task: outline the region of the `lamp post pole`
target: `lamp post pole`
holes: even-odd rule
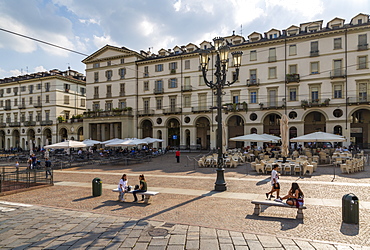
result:
[[[208,81],[207,76],[209,57],[209,50],[203,50],[200,54],[200,63],[202,70],[203,76],[205,83],[213,92],[217,97],[217,136],[216,147],[218,151],[217,168],[217,178],[215,184],[215,191],[227,191],[226,183],[224,177],[224,163],[223,150],[222,113],[222,95],[225,93],[222,91],[225,86],[229,86],[233,84],[238,80],[239,72],[239,68],[241,64],[241,60],[242,52],[238,51],[232,53],[234,65],[233,65],[236,69],[236,75],[232,82],[226,81],[226,73],[227,73],[229,58],[228,60],[229,45],[223,45],[224,39],[225,38],[217,37],[213,39],[214,43],[214,49],[216,53],[216,61],[215,65],[216,70],[214,74],[216,78],[215,77],[215,81]]]

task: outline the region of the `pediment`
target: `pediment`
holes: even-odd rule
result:
[[[94,61],[98,61],[105,60],[110,58],[119,57],[138,56],[144,58],[143,56],[136,52],[128,49],[124,47],[121,47],[121,48],[109,45],[106,45],[82,61],[84,63],[88,63]]]

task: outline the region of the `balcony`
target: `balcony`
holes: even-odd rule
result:
[[[24,124],[23,125],[27,127],[32,126],[36,126],[36,121],[26,121],[22,123]]]
[[[277,57],[275,56],[269,56],[268,58],[268,62],[276,62],[277,61]]]
[[[53,121],[51,120],[43,120],[45,121],[40,121],[40,125],[43,126],[49,126],[53,125]]]
[[[5,128],[6,127],[6,123],[1,122],[0,124],[0,128]]]
[[[9,127],[20,127],[20,122],[9,122]]]
[[[112,93],[111,92],[107,92],[109,93],[106,93],[106,98],[111,98],[112,97]]]
[[[36,103],[35,105],[34,103],[34,108],[42,108],[42,103]]]
[[[7,105],[2,108],[5,110],[11,110],[11,106],[9,105]]]
[[[96,94],[92,97],[95,99],[99,99],[99,94]]]
[[[314,57],[319,56],[319,50],[314,50],[316,51],[310,51],[310,57]]]
[[[359,51],[363,50],[367,50],[368,48],[368,44],[360,44],[358,45],[358,49]]]
[[[182,92],[188,92],[192,91],[192,86],[188,85],[184,85],[186,86],[182,86],[181,89]]]
[[[301,107],[305,109],[308,107],[322,107],[329,106],[330,99],[328,98],[324,99],[304,100],[301,101]]]
[[[296,82],[299,83],[300,81],[300,75],[298,74],[287,74],[286,77],[286,82],[288,83],[292,82]]]
[[[153,92],[155,94],[163,94],[164,92],[164,91],[163,87],[157,87],[159,88],[155,88]]]
[[[370,95],[362,95],[364,96],[350,97],[348,99],[348,105],[355,105],[366,104],[370,104]]]
[[[178,114],[182,112],[182,108],[172,107],[164,109],[163,110],[163,114],[165,115],[174,114]]]
[[[64,89],[65,94],[66,93],[69,93],[69,89],[65,88],[67,89]]]
[[[21,104],[17,107],[20,109],[26,109],[26,105],[24,103],[22,104]]]
[[[144,116],[151,116],[155,114],[155,111],[151,109],[145,109],[143,110],[139,110],[137,114],[139,117]]]
[[[211,110],[209,106],[195,106],[197,107],[192,107],[192,112],[195,113],[207,112],[211,112]]]
[[[148,72],[144,72],[143,75],[144,79],[145,78],[149,77],[149,73]]]
[[[243,102],[245,103],[231,103],[225,104],[222,106],[226,106],[226,111],[232,112],[236,112],[247,111],[248,109],[247,103]]]
[[[170,72],[170,74],[176,74],[176,69],[171,69]]]
[[[251,78],[252,79],[248,79],[246,80],[246,84],[249,88],[249,86],[258,86],[260,84],[260,80],[259,79]]]
[[[125,96],[125,92],[123,91],[121,91],[119,95],[122,97],[123,96]]]
[[[339,69],[333,69],[335,70],[331,70],[330,73],[330,77],[331,79],[338,78],[344,78],[346,77],[346,73],[345,70]]]
[[[101,111],[103,110],[97,111],[90,111],[84,112],[83,117],[84,118],[92,118],[105,117],[124,116],[128,116],[132,115],[132,108],[130,107],[126,107],[128,108],[120,109],[116,109],[109,111]]]
[[[283,100],[284,101],[272,101],[265,103],[259,103],[261,111],[262,110],[277,109],[281,109],[285,108],[286,104],[287,103]]]

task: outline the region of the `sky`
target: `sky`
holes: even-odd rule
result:
[[[76,51],[83,54],[90,55],[107,44],[120,47],[125,47],[139,52],[141,50],[157,53],[161,48],[170,49],[190,43],[199,45],[203,40],[210,41],[215,37],[232,35],[233,31],[245,37],[255,31],[262,33],[266,32],[273,28],[281,30],[302,23],[319,20],[323,20],[324,24],[336,17],[345,18],[345,23],[349,23],[351,19],[359,13],[370,14],[370,0],[189,0],[0,0],[0,28],[27,36]],[[54,69],[65,70],[69,67],[85,74],[85,65],[81,62],[86,56],[53,47],[0,30],[0,79],[7,77],[15,76]]]

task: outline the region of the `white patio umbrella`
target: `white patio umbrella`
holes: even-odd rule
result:
[[[125,146],[136,146],[145,144],[149,144],[145,141],[140,139],[132,138],[134,139],[127,140],[121,143],[113,144],[115,145],[111,144],[109,145],[114,146],[118,146],[116,147]]]
[[[276,143],[277,141],[277,140],[267,137],[263,135],[257,134],[248,134],[250,135],[246,135],[230,138],[231,141],[241,141],[258,142],[271,142]]]
[[[145,138],[141,139],[142,140],[146,142],[148,143],[146,144],[151,144],[157,142],[162,142],[165,140],[159,139],[148,137]]]
[[[82,141],[84,143],[88,146],[94,146],[96,144],[100,144],[103,142],[99,141],[90,139],[86,139]]]
[[[114,142],[118,140],[122,140],[123,139],[115,138],[113,139],[112,139],[105,141],[101,142],[101,144],[108,144],[112,142]]]
[[[54,149],[63,149],[76,148],[80,148],[87,147],[87,145],[85,143],[77,141],[69,140],[66,141],[57,143],[51,145],[45,146],[45,149],[53,148]]]
[[[30,154],[31,155],[34,153],[33,148],[33,144],[32,140],[29,140],[29,144]]]
[[[281,140],[281,138],[280,137],[268,134],[264,134],[266,133],[262,134],[264,136],[268,138],[270,138],[277,141]]]
[[[288,157],[289,151],[289,136],[288,138],[289,132],[288,134],[289,129],[288,124],[289,120],[286,114],[283,114],[282,118],[280,122],[281,141],[282,143],[281,148],[281,152],[283,157]]]
[[[107,147],[117,147],[116,145],[124,142],[131,139],[128,138],[122,139],[115,138],[105,142],[102,142],[102,144],[103,144]],[[134,139],[136,139],[135,137]]]
[[[323,132],[315,132],[313,133],[307,134],[305,135],[290,139],[291,142],[342,142],[346,140],[343,136],[341,136],[329,133]]]

